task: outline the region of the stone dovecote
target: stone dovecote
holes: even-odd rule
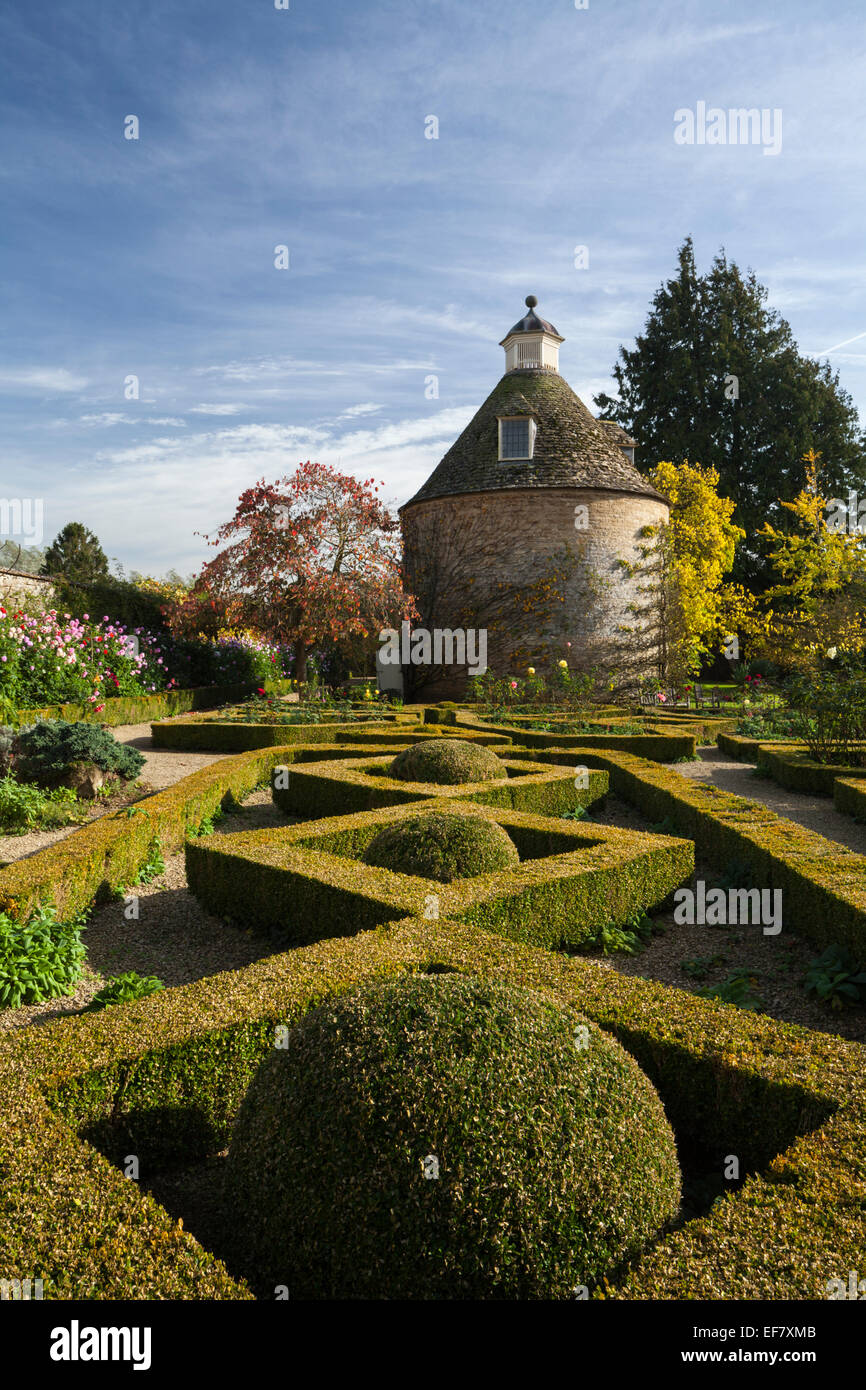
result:
[[[407,574],[427,628],[486,624],[489,630],[488,665],[501,676],[529,660],[540,669],[564,658],[576,669],[615,662],[618,643],[633,668],[635,640],[619,629],[635,625],[634,607],[646,605],[646,596],[621,562],[635,563],[644,529],[668,519],[668,502],[634,467],[635,441],[617,425],[596,419],[558,372],[558,351],[563,339],[552,325],[535,314],[535,298],[528,297],[529,313],[503,338],[507,371],[424,484],[401,510]],[[562,601],[544,608],[535,591],[546,573],[552,572],[567,549],[573,558]],[[425,699],[457,696],[465,686],[466,672],[455,666],[429,671]],[[530,345],[525,353],[514,350],[524,342]]]

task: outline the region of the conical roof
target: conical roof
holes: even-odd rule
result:
[[[498,490],[542,488],[592,488],[631,493],[666,500],[641,476],[622,451],[608,427],[594,417],[560,374],[542,369],[522,369],[505,374],[423,486],[405,506],[433,498]],[[532,415],[537,427],[532,460],[499,462],[498,417]]]

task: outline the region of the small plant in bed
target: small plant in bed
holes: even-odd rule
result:
[[[742,969],[732,973],[726,980],[715,986],[706,986],[696,991],[699,996],[708,999],[716,999],[722,1002],[734,1004],[743,1009],[753,1011],[761,1011],[763,1002],[757,990],[757,978],[753,972],[747,969]]]
[[[820,1002],[828,1004],[835,1011],[866,1004],[866,973],[858,971],[854,960],[845,949],[837,946],[831,946],[810,961],[803,983],[807,994],[813,994]]]
[[[266,698],[257,698],[238,704],[223,707],[207,717],[209,721],[275,726],[292,726],[310,724],[351,723],[365,723],[379,717],[376,712],[359,711],[347,703],[318,703],[311,705],[290,704]]]
[[[140,976],[134,971],[128,971],[110,979],[88,1004],[83,1012],[94,1012],[115,1004],[120,1004],[147,997],[165,988],[163,982],[154,976]]]
[[[656,923],[643,911],[636,913],[623,924],[606,923],[600,927],[594,937],[584,943],[579,949],[580,954],[592,953],[600,950],[604,956],[615,954],[637,955],[646,948],[654,933],[662,934],[665,929],[660,923]]]
[[[144,765],[144,758],[138,750],[119,743],[108,730],[85,722],[70,723],[62,720],[39,721],[18,735],[14,770],[19,780],[36,783],[42,787],[51,788],[65,785],[91,798],[105,782],[130,781],[136,778]]]
[[[33,831],[54,829],[70,824],[80,823],[88,818],[88,812],[71,788],[58,787],[46,792],[35,785],[20,782],[11,776],[0,778],[0,835],[22,835]]]
[[[25,924],[0,911],[0,1008],[17,1008],[23,1005],[42,1002],[71,993],[81,976],[86,950],[80,938],[85,919],[83,914],[66,923],[59,921],[55,909],[49,905],[36,910]]]

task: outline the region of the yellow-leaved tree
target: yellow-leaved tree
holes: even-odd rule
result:
[[[652,662],[657,679],[677,684],[699,672],[703,658],[711,653],[729,633],[739,631],[754,606],[751,594],[724,582],[732,568],[737,545],[746,533],[731,520],[736,503],[718,494],[719,475],[716,469],[686,462],[678,464],[662,460],[649,472],[649,482],[670,501],[669,522],[642,529],[637,563],[621,563],[636,580],[640,598],[631,608],[637,622],[623,629],[634,636],[637,659]]]
[[[796,529],[789,534],[766,524],[758,534],[767,544],[768,557],[776,583],[767,589],[743,623],[752,655],[766,656],[784,668],[810,672],[820,669],[829,653],[854,655],[866,651],[866,537],[859,532],[856,516],[849,530],[846,513],[821,494],[819,454],[812,449],[804,455],[805,485],[793,501],[781,503],[794,517]]]

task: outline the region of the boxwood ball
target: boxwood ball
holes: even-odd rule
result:
[[[403,749],[394,759],[390,766],[390,776],[403,780],[449,785],[478,782],[504,778],[508,774],[501,761],[490,748],[467,740],[452,738],[426,740]]]
[[[603,1275],[650,1242],[679,1211],[680,1177],[673,1133],[652,1083],[618,1042],[542,993],[462,974],[409,974],[337,997],[305,1015],[257,1071],[242,1104],[228,1155],[225,1199],[235,1218],[246,1269],[268,1297],[276,1285],[287,1285],[292,1298],[573,1299],[576,1284],[596,1285]]]
[[[381,830],[366,848],[363,857],[365,863],[397,872],[447,882],[508,868],[520,862],[517,847],[499,824],[478,814],[463,815],[444,812],[430,812],[397,821]]]

